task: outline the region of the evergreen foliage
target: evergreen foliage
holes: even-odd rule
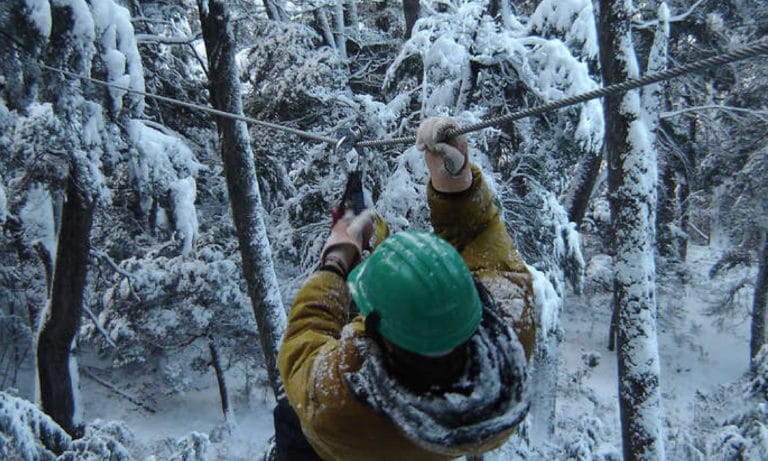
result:
[[[50,300],[68,181],[79,174],[78,196],[95,206],[89,238],[83,306],[87,309],[75,344],[78,351],[96,350],[114,372],[132,370],[157,378],[146,396],[190,391],[201,374],[211,373],[208,342],[216,344],[234,387],[248,387],[264,366],[231,214],[215,119],[205,113],[67,77],[41,68],[45,64],[195,104],[210,105],[210,75],[195,1],[80,0],[0,0],[0,366],[0,388],[32,401],[33,348]],[[407,36],[403,2],[330,0],[230,2],[245,115],[331,137],[356,124],[366,140],[411,135],[424,117],[450,114],[464,125],[594,89],[600,85],[595,13],[599,3],[590,0],[494,1],[420,1],[420,16]],[[712,268],[712,284],[718,286],[718,307],[738,305],[749,315],[748,299],[761,289],[755,278],[768,225],[767,66],[762,58],[668,81],[660,87],[658,106],[645,107],[660,152],[655,251],[660,269],[680,267],[690,243],[711,244],[727,249]],[[498,198],[507,225],[535,275],[540,302],[539,369],[538,386],[557,386],[558,343],[564,332],[558,318],[568,294],[579,293],[587,270],[586,295],[596,297],[613,289],[609,194],[597,175],[613,165],[601,162],[605,123],[600,101],[592,102],[470,134],[471,159],[482,167]],[[258,126],[248,127],[282,304],[289,306],[296,288],[315,267],[354,156],[329,146]],[[631,19],[640,69],[652,70],[660,62],[655,51],[666,46],[670,65],[692,61],[764,37],[768,29],[768,4],[761,0],[682,0],[664,14],[659,1],[640,2]],[[129,459],[137,442],[121,423],[85,422],[83,438],[75,441],[30,403],[4,393],[0,395],[0,454],[11,459]],[[393,230],[430,228],[424,194],[427,175],[420,153],[409,145],[360,150],[369,197]],[[750,389],[757,403],[708,435],[684,428],[670,435],[670,456],[743,459],[765,454],[765,353],[756,356]],[[554,440],[558,448],[527,445],[538,429],[528,426],[516,439],[515,457],[531,456],[536,450],[559,459],[618,459],[605,421],[588,417],[574,423],[579,436]],[[204,459],[213,441],[198,433],[169,442],[164,459]],[[575,224],[572,201],[585,201],[586,218]],[[712,309],[721,323],[734,320],[734,309]],[[591,173],[597,186],[586,185],[587,196],[575,195]],[[659,35],[660,25],[668,19],[669,35]]]

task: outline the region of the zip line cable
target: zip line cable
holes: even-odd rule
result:
[[[638,88],[717,66],[747,59],[768,53],[768,41],[762,39],[730,52],[682,65],[667,70],[637,78],[552,102],[536,106],[509,114],[495,117],[451,131],[447,135],[451,137],[469,133],[493,126],[541,114],[606,96],[621,94]],[[217,116],[245,122],[271,129],[284,131],[306,139],[335,145],[341,140],[285,126],[215,109],[125,87],[102,80],[78,74],[43,64],[42,68],[47,70],[112,88],[188,108],[202,111]],[[379,147],[388,145],[414,143],[415,136],[355,142],[354,147]]]
[[[214,115],[244,122],[272,129],[285,131],[312,140],[331,144],[335,144],[338,140],[333,138],[323,136],[297,129],[273,123],[254,119],[246,116],[218,110],[210,107],[194,104],[171,98],[129,88],[102,80],[78,74],[43,64],[41,64],[41,68],[51,71],[82,80],[88,81],[108,87],[154,99],[187,108],[199,110]]]
[[[492,118],[451,131],[446,134],[447,138],[476,131],[493,126],[548,112],[602,97],[619,94],[648,85],[675,78],[686,74],[768,53],[768,41],[758,41],[734,51],[676,67],[660,72],[633,79],[549,103],[536,106],[509,114]],[[375,147],[397,143],[415,143],[415,137],[403,137],[385,140],[357,142],[356,146],[367,147]]]

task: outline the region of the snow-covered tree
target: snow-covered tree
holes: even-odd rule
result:
[[[275,395],[279,395],[281,386],[276,367],[276,357],[286,321],[286,317],[273,265],[271,248],[268,239],[258,182],[254,166],[254,159],[245,122],[219,117],[217,121],[220,147],[227,181],[233,219],[237,231],[243,267],[243,273],[248,285],[248,290],[259,331],[259,335],[270,383]],[[219,77],[209,82],[213,107],[231,113],[242,114],[242,102],[235,54],[236,50],[226,6],[220,1],[200,1],[198,5],[211,74]]]
[[[411,36],[412,30],[414,25],[420,14],[420,1],[416,0],[403,0],[402,4],[403,6],[403,14],[405,22],[404,37],[407,41]]]
[[[763,60],[756,59],[708,70],[701,76],[692,76],[670,85],[670,109],[664,120],[667,145],[672,145],[674,150],[671,159],[682,159],[682,166],[675,168],[675,176],[682,178],[675,189],[675,181],[665,181],[667,190],[690,191],[691,200],[684,201],[688,208],[681,225],[673,226],[673,234],[711,243],[724,249],[723,260],[715,264],[719,271],[728,266],[734,255],[747,255],[743,262],[761,261],[766,223],[754,217],[763,215],[766,206],[764,188],[766,176],[764,135],[767,123],[764,110],[768,69]],[[692,8],[679,21],[673,14],[673,23],[671,44],[695,42],[710,53],[728,49],[761,38],[765,33],[764,23],[768,18],[768,8],[764,2],[749,0],[734,0],[717,4],[708,9]],[[766,289],[758,265],[758,276],[738,285],[723,287],[726,292],[736,292],[745,286],[754,290],[752,306],[754,331],[750,353],[753,358],[765,340],[761,328],[761,295]],[[731,312],[719,308],[717,312]]]
[[[47,415],[39,410],[35,405],[25,400],[10,395],[4,392],[0,392],[0,454],[5,459],[36,460],[55,460],[58,455],[71,446],[72,440],[70,436]]]
[[[168,257],[150,251],[141,258],[135,257],[124,260],[120,265],[121,274],[110,276],[116,283],[106,291],[100,301],[104,305],[97,320],[109,337],[102,340],[101,333],[92,327],[88,328],[89,337],[100,344],[105,352],[114,351],[116,365],[122,366],[131,363],[148,363],[153,368],[159,368],[168,393],[188,390],[193,381],[191,370],[205,372],[210,359],[207,345],[210,337],[214,338],[216,347],[223,350],[228,362],[234,365],[242,364],[244,368],[262,365],[256,345],[258,340],[252,313],[248,306],[246,291],[241,281],[240,268],[232,254],[237,252],[233,241],[226,246],[216,241],[216,237],[205,236],[205,241],[199,243],[194,258],[180,255]]]
[[[766,311],[768,308],[768,232],[764,232],[762,249],[758,249],[758,273],[756,278],[752,309],[752,322],[750,346],[750,352],[753,360],[765,344],[767,340],[766,335],[766,323],[768,315]]]
[[[53,404],[46,386],[53,385],[63,396],[52,401],[67,408],[63,412],[70,415],[74,411],[70,388],[68,350],[80,323],[80,306],[98,300],[99,296],[81,298],[92,255],[100,274],[107,273],[125,277],[126,271],[119,269],[119,262],[141,248],[150,233],[178,244],[178,251],[188,255],[193,249],[198,232],[194,175],[202,168],[180,135],[157,123],[143,119],[143,97],[48,71],[42,74],[34,61],[38,56],[50,65],[136,90],[144,90],[143,69],[128,11],[109,0],[91,2],[58,2],[52,15],[48,2],[39,2],[26,9],[14,4],[3,21],[15,18],[37,34],[38,42],[8,42],[8,54],[3,62],[11,66],[14,61],[26,63],[7,75],[11,88],[31,96],[14,100],[33,102],[15,112],[2,105],[3,178],[12,178],[14,195],[3,223],[12,227],[15,244],[3,247],[2,260],[12,262],[30,261],[34,270],[23,274],[13,269],[3,273],[15,293],[28,284],[36,289],[28,289],[24,299],[9,296],[5,321],[29,317],[29,329],[37,329],[44,301],[34,298],[37,289],[42,297],[51,293],[50,315],[39,337],[44,409]],[[23,339],[18,337],[13,356],[21,356]],[[98,276],[93,288],[103,286]],[[107,212],[103,211],[109,203],[116,205]],[[56,246],[56,238],[67,243]],[[45,275],[35,278],[37,269]]]
[[[54,74],[45,83],[43,96],[52,100],[54,113],[58,120],[57,146],[64,151],[69,168],[58,236],[49,304],[38,337],[37,354],[41,401],[43,410],[50,415],[71,435],[79,432],[75,419],[76,403],[76,378],[71,375],[70,349],[80,324],[89,255],[91,227],[97,202],[106,199],[105,181],[101,168],[102,156],[112,155],[114,143],[120,142],[117,122],[127,116],[135,115],[143,111],[143,99],[123,91],[102,88],[93,95],[88,94],[81,81]],[[74,0],[55,4],[50,9],[50,40],[45,52],[47,62],[78,75],[87,76],[94,72],[108,81],[136,89],[143,89],[141,66],[127,10],[108,0],[88,4]]]
[[[610,194],[612,241],[614,260],[614,302],[618,309],[618,367],[619,405],[622,429],[624,459],[656,460],[665,457],[661,425],[660,367],[656,328],[656,316],[657,310],[655,292],[654,232],[656,193],[656,152],[638,92],[632,91],[624,94],[604,97],[605,123],[605,147],[610,167],[608,177]],[[638,76],[639,71],[630,29],[631,1],[610,1],[601,1],[599,20],[600,65],[604,83],[610,85]]]
[[[58,187],[66,172],[64,162],[54,155],[34,153],[40,147],[44,153],[51,142],[48,136],[53,130],[55,120],[50,105],[29,104],[26,115],[17,111],[9,111],[0,101],[0,181],[7,193],[4,206],[3,237],[0,241],[0,321],[4,325],[2,346],[14,367],[2,381],[2,389],[17,387],[17,378],[25,376],[21,369],[33,358],[32,342],[50,287],[56,231],[54,208],[59,191]],[[32,398],[33,394],[26,390],[21,396]]]
[[[81,438],[74,440],[47,415],[39,410],[34,404],[0,391],[0,454],[4,459],[23,460],[53,460],[64,461],[87,460],[102,460],[127,461],[133,459],[125,446],[133,442],[133,436],[122,423],[98,421],[88,426]]]

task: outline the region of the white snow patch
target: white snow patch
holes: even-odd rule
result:
[[[538,4],[527,25],[528,32],[542,32],[546,34],[550,29],[564,34],[566,42],[573,47],[580,46],[585,56],[596,59],[599,51],[592,0],[543,0]]]
[[[390,175],[378,201],[377,206],[385,220],[390,227],[392,233],[412,226],[409,211],[414,208],[426,210],[426,186],[429,176],[423,157],[423,153],[413,146],[404,152],[396,159],[397,166],[394,172]],[[423,203],[422,207],[416,207],[414,203]]]
[[[52,198],[48,190],[41,185],[38,184],[31,189],[27,195],[27,198],[19,213],[24,228],[25,240],[29,242],[40,242],[52,258],[55,258],[56,252],[56,234],[54,228],[54,222]]]
[[[72,19],[73,23],[70,32],[75,39],[84,44],[89,44],[93,42],[95,35],[94,21],[89,7],[85,0],[51,0],[51,7],[69,7],[72,13]]]
[[[73,412],[72,421],[75,426],[79,425],[83,422],[82,415],[82,400],[80,392],[80,379],[77,355],[72,351],[70,351],[68,365],[71,384],[71,393],[73,400]]]
[[[130,157],[131,171],[138,183],[142,210],[148,212],[152,203],[152,187],[156,188],[158,192],[165,192],[179,177],[196,176],[203,165],[198,163],[191,149],[176,136],[164,133],[140,120],[133,119],[127,122],[126,129],[129,137],[136,149],[138,154]]]
[[[145,86],[142,63],[128,9],[117,4],[112,0],[93,0],[92,9],[96,32],[99,40],[101,55],[107,71],[107,81],[122,87],[144,92]],[[112,99],[114,113],[120,112],[123,107],[123,98],[128,92],[110,86],[109,92]],[[144,97],[131,92],[130,98],[135,111],[133,115],[137,115],[143,113]]]
[[[198,234],[198,228],[199,226],[196,209],[194,204],[196,197],[196,183],[193,177],[187,177],[171,183],[170,188],[170,192],[174,218],[175,228],[183,242],[182,254],[186,255],[191,251]]]
[[[562,308],[562,300],[555,288],[546,275],[532,266],[527,267],[532,276],[532,281],[534,292],[534,300],[539,312],[539,328],[546,332],[552,332],[559,328],[559,322],[560,312]]]
[[[48,38],[50,34],[52,25],[51,10],[49,0],[25,0],[26,12],[25,10],[26,15],[35,27],[38,33],[43,37]]]
[[[6,195],[5,190],[2,183],[2,176],[0,176],[0,225],[4,224],[7,216],[7,199]]]

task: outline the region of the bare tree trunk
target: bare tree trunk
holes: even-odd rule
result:
[[[347,52],[347,48],[346,27],[344,17],[344,5],[343,0],[336,0],[333,10],[334,25],[336,49],[343,60],[346,61],[348,57]]]
[[[283,6],[282,1],[278,0],[263,0],[264,6],[266,10],[269,19],[275,21],[284,21],[288,20],[288,16]]]
[[[758,273],[755,283],[751,329],[750,350],[751,358],[754,359],[762,347],[766,342],[766,306],[768,303],[768,232],[765,232],[763,246],[759,254]]]
[[[213,337],[209,337],[208,345],[211,358],[211,365],[214,369],[220,396],[222,411],[226,422],[231,428],[235,423],[232,410],[233,411],[229,397],[228,389],[225,378],[224,371],[219,353],[214,341]]]
[[[689,240],[688,234],[689,224],[689,207],[690,188],[689,179],[685,173],[685,168],[682,173],[678,178],[678,192],[676,196],[678,207],[680,214],[678,218],[680,232],[678,232],[676,246],[678,249],[678,256],[681,261],[687,260],[687,251]]]
[[[657,235],[657,248],[660,256],[667,258],[677,258],[679,254],[676,247],[677,240],[675,234],[674,225],[679,212],[675,195],[676,183],[675,164],[674,153],[660,156],[659,166],[660,180],[657,207],[656,231]]]
[[[360,23],[357,7],[356,0],[346,0],[346,6],[348,14],[349,22],[352,29],[352,35],[353,39],[359,41],[360,37],[359,32],[359,21]]]
[[[669,143],[679,147],[673,147],[673,152],[668,152],[660,162],[660,174],[663,186],[659,191],[657,223],[657,248],[660,255],[675,258],[681,261],[685,261],[687,254],[689,223],[688,200],[691,188],[690,182],[692,179],[689,172],[696,165],[696,152],[695,143],[697,136],[697,127],[696,120],[692,119],[688,124],[688,130],[683,134],[676,134],[671,122],[667,120],[662,120],[660,126],[660,132],[669,139]]]
[[[420,0],[403,0],[403,9],[405,21],[404,39],[407,40],[411,37],[413,27],[415,23],[418,19],[420,14]]]
[[[81,184],[77,165],[72,165],[67,190],[67,199],[64,205],[50,300],[49,315],[40,332],[37,345],[37,356],[42,410],[53,418],[70,435],[77,436],[77,431],[73,419],[75,407],[75,399],[70,372],[70,348],[80,325],[83,297],[88,264],[90,231],[93,219],[95,201],[81,192],[86,186]]]
[[[50,296],[52,286],[53,272],[53,261],[50,253],[42,242],[37,242],[34,247],[40,259],[43,264],[46,284],[46,292],[47,296]]]
[[[286,323],[286,317],[275,273],[263,215],[263,210],[246,123],[217,116],[217,123],[221,152],[235,226],[242,258],[243,270],[256,320],[270,384],[276,396],[280,394],[282,386],[276,366],[276,359],[281,339]],[[216,79],[210,82],[211,101],[214,108],[231,113],[243,115],[235,52],[235,41],[228,26],[229,14],[222,0],[198,0],[203,36],[207,51],[210,73]]]
[[[323,7],[319,7],[314,10],[314,15],[319,31],[323,37],[326,45],[330,46],[332,48],[336,49],[336,42],[327,16]]]
[[[583,161],[579,164],[577,173],[574,179],[574,185],[570,189],[568,197],[564,201],[564,206],[568,211],[570,221],[580,225],[585,215],[589,205],[590,198],[600,173],[603,156],[596,153],[589,153],[583,157]]]
[[[683,262],[687,257],[687,249],[690,239],[688,236],[690,219],[689,204],[690,191],[692,190],[692,177],[688,172],[698,164],[697,155],[696,142],[699,131],[696,119],[689,120],[688,129],[688,135],[685,141],[684,147],[685,159],[682,166],[681,174],[682,180],[679,185],[680,189],[678,197],[680,205],[680,225],[681,233],[679,237],[680,257]]]
[[[665,458],[661,430],[660,369],[656,329],[655,272],[654,258],[656,185],[657,178],[656,151],[650,143],[652,136],[641,114],[641,103],[637,90],[624,95],[604,98],[605,130],[605,146],[608,156],[609,197],[611,210],[611,237],[614,256],[614,301],[619,308],[618,329],[619,406],[622,431],[624,460],[657,460]],[[601,2],[598,27],[601,69],[604,85],[611,85],[631,78],[630,69],[638,69],[630,27],[631,0],[606,0]]]
[[[514,6],[512,5],[510,0],[490,0],[488,8],[489,13],[500,26],[507,26],[511,15],[514,10]]]
[[[609,334],[608,351],[615,351],[618,332],[619,309],[614,298],[611,302],[611,317],[609,329]]]

